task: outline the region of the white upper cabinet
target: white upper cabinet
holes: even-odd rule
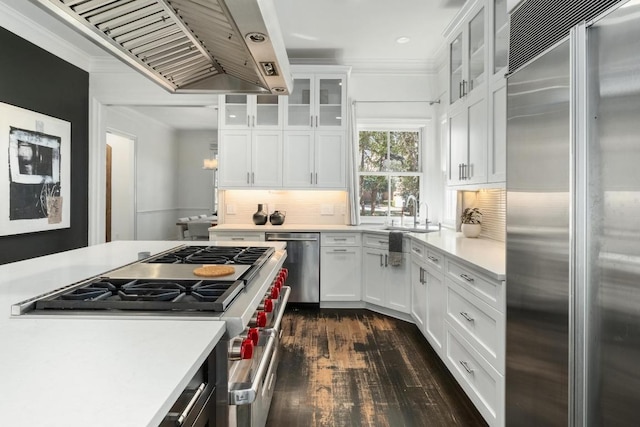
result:
[[[285,128],[289,130],[307,130],[311,129],[324,130],[341,130],[346,128],[347,72],[338,73],[294,72],[293,91],[286,99],[285,118]]]
[[[219,150],[219,188],[240,188],[247,187],[278,188],[282,187],[282,132],[266,130],[225,130],[220,133]]]
[[[448,186],[459,186],[476,187],[496,183],[503,185],[505,180],[506,126],[506,96],[505,75],[507,68],[509,27],[506,0],[479,0],[467,4],[452,24],[449,39],[449,105],[447,111],[448,123],[447,182]]]
[[[483,96],[482,92],[485,87],[486,79],[487,48],[486,43],[486,20],[484,7],[476,7],[472,13],[473,17],[468,22],[464,22],[461,28],[449,42],[450,104],[454,104],[475,94]]]
[[[282,128],[283,120],[283,98],[276,95],[234,95],[220,95],[220,106],[221,110],[219,127],[222,129],[262,129],[277,130]]]

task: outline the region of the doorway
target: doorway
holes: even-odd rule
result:
[[[113,130],[108,130],[106,134],[106,186],[105,241],[120,240],[136,240],[136,177],[135,168],[136,138],[137,137]]]

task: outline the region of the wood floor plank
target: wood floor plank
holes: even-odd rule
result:
[[[308,426],[313,427],[360,426],[390,427],[413,426],[486,426],[485,422],[424,338],[415,325],[365,310],[295,309],[287,312],[283,320],[284,330],[281,348],[281,358],[277,381],[267,426]]]

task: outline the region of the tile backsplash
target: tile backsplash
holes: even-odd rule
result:
[[[468,191],[460,192],[461,198],[459,198],[460,213],[467,207],[475,207],[479,208],[483,215],[481,237],[488,238],[504,242],[506,234],[506,190],[502,189],[490,189],[471,192]]]
[[[301,190],[297,191],[281,190],[225,190],[219,192],[219,222],[227,224],[252,224],[252,216],[257,210],[257,204],[263,204],[263,209],[269,214],[276,210],[286,213],[285,222],[289,224],[315,224],[328,225],[345,224],[347,220],[347,191],[307,191]]]

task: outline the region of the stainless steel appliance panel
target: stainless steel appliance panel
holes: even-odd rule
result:
[[[266,233],[265,238],[266,241],[285,241],[287,244],[287,258],[283,266],[288,269],[289,275],[287,285],[291,287],[291,294],[288,302],[297,303],[320,303],[320,237],[319,233]]]
[[[508,78],[507,209],[507,297],[506,412],[505,424],[511,426],[566,426],[568,422],[569,305],[570,205],[570,143],[571,139],[570,104],[570,47],[568,40],[557,45],[525,67]]]
[[[619,9],[591,27],[588,34],[589,86],[592,90],[590,120],[591,133],[588,166],[589,180],[588,251],[590,311],[587,341],[587,410],[589,425],[622,426],[637,425],[640,406],[640,291],[640,178],[640,79],[640,5],[636,4]]]

